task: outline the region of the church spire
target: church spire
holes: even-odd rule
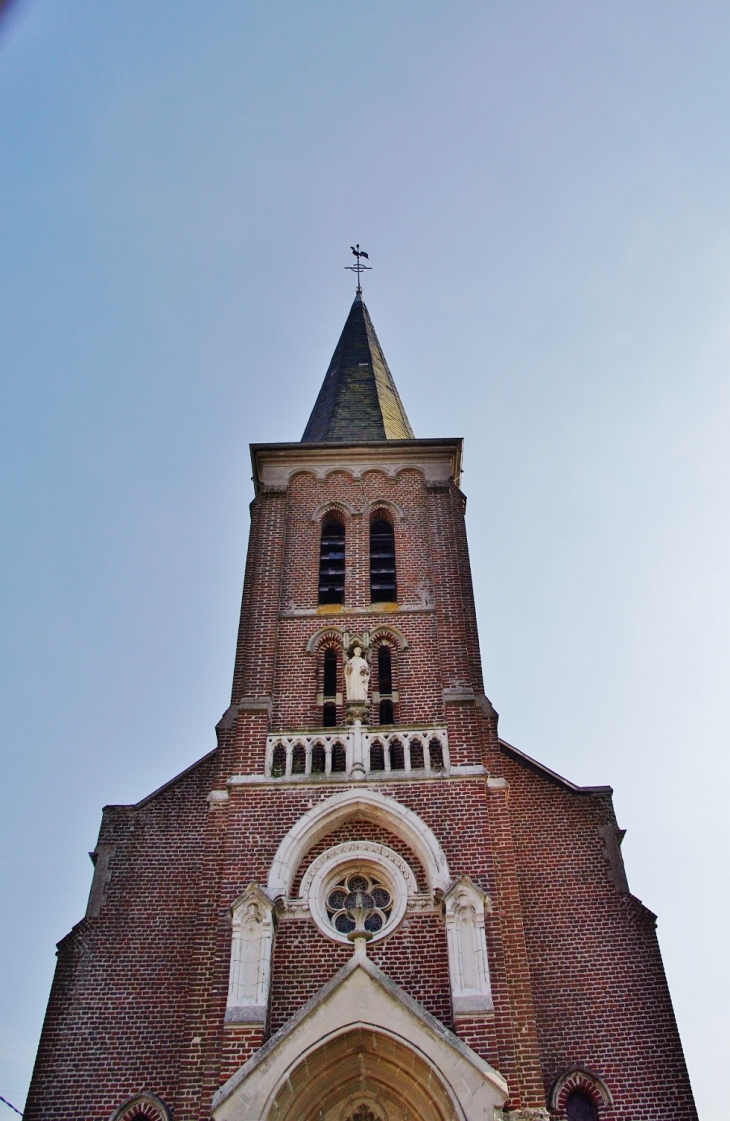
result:
[[[353,443],[415,438],[360,292],[358,290],[301,441]]]

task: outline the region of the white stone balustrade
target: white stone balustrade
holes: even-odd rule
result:
[[[374,777],[380,775],[397,776],[412,773],[449,773],[450,764],[447,729],[443,728],[409,729],[388,732],[366,728],[357,723],[345,733],[286,733],[269,735],[266,742],[265,775],[271,778],[282,778],[341,775],[345,777]]]

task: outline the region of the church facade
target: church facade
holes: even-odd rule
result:
[[[27,1121],[546,1121],[695,1121],[696,1114],[657,941],[654,916],[628,889],[610,787],[578,787],[499,738],[497,713],[484,692],[466,535],[460,439],[415,439],[359,290],[301,442],[252,446],[254,501],[230,707],[217,725],[217,748],[139,804],[105,807],[86,915],[58,945],[58,962],[25,1114]]]

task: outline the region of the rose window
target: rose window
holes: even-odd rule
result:
[[[384,884],[373,876],[363,871],[357,871],[339,880],[330,890],[326,899],[326,908],[329,921],[341,935],[347,935],[356,929],[356,913],[360,912],[364,917],[363,927],[371,934],[376,934],[388,923],[393,907],[392,893]]]

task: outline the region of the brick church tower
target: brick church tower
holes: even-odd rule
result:
[[[359,289],[301,442],[252,446],[255,490],[231,703],[217,726],[217,748],[140,803],[105,807],[86,916],[63,938],[25,1115],[26,1121],[529,1121],[691,1121],[696,1115],[655,933],[655,917],[627,888],[610,787],[578,787],[498,738],[497,713],[484,693],[460,482],[462,441],[414,437]]]

